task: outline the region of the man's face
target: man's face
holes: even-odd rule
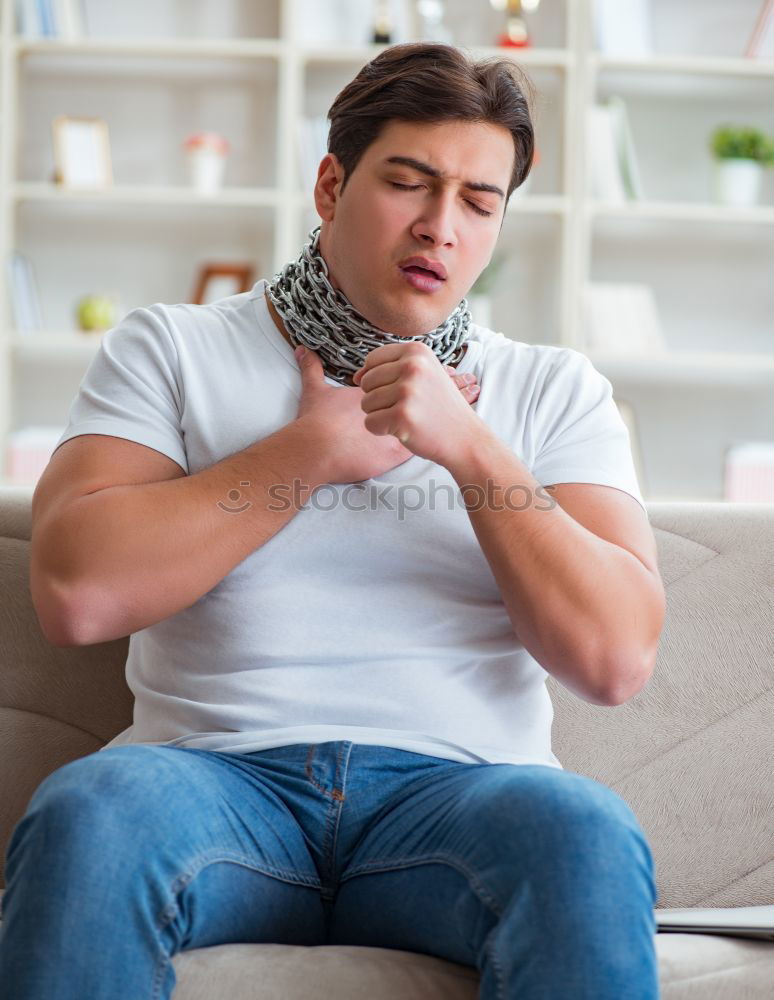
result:
[[[433,125],[392,120],[366,151],[349,177],[342,195],[343,168],[335,156],[327,153],[320,164],[314,198],[322,221],[320,246],[333,286],[342,290],[353,306],[377,328],[403,336],[425,335],[445,320],[466,294],[491,257],[500,230],[515,153],[512,137],[506,128],[488,123],[448,122]],[[414,255],[445,267],[445,280],[438,280],[415,267],[413,272],[401,266]]]

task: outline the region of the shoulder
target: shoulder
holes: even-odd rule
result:
[[[255,324],[254,299],[262,283],[258,282],[251,290],[225,297],[211,303],[203,304],[183,302],[172,303],[156,302],[133,310],[125,316],[115,329],[121,339],[142,339],[162,345],[166,344],[178,353],[194,353],[198,347],[209,349],[214,339],[223,342],[224,338],[252,329]]]
[[[602,377],[596,370],[587,356],[576,349],[564,346],[528,343],[512,339],[499,332],[474,325],[471,337],[481,343],[483,365],[488,374],[500,373],[538,394],[545,387],[560,383],[564,386],[587,383]]]

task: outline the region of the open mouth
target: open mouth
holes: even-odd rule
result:
[[[405,272],[428,276],[429,277],[434,278],[439,281],[445,280],[433,270],[428,268],[417,265],[410,265],[401,269]]]
[[[441,279],[432,271],[427,268],[416,265],[410,265],[410,266],[399,268],[400,273],[406,282],[414,288],[423,292],[436,292],[443,286],[445,279]]]

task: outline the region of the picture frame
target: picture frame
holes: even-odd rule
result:
[[[194,293],[191,302],[195,304],[209,304],[222,298],[248,291],[253,287],[255,269],[251,263],[210,263],[202,266],[197,276]]]
[[[55,167],[54,182],[65,189],[100,191],[113,186],[113,176],[108,124],[103,118],[59,115],[52,122]]]

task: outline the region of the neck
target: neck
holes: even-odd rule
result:
[[[465,342],[469,335],[470,313],[465,298],[443,323],[425,335],[407,338],[378,328],[357,312],[341,291],[333,287],[329,279],[327,266],[319,251],[320,227],[312,231],[297,260],[287,264],[266,286],[266,298],[272,319],[280,334],[293,349],[300,343],[318,353],[327,375],[342,383],[351,383],[352,373],[361,367],[370,351],[385,343],[394,343],[406,340],[426,343],[441,363],[455,367],[465,352]]]
[[[265,299],[270,314],[275,325],[280,333],[293,350],[293,343],[281,318],[277,312],[275,307],[270,297],[266,294]]]

